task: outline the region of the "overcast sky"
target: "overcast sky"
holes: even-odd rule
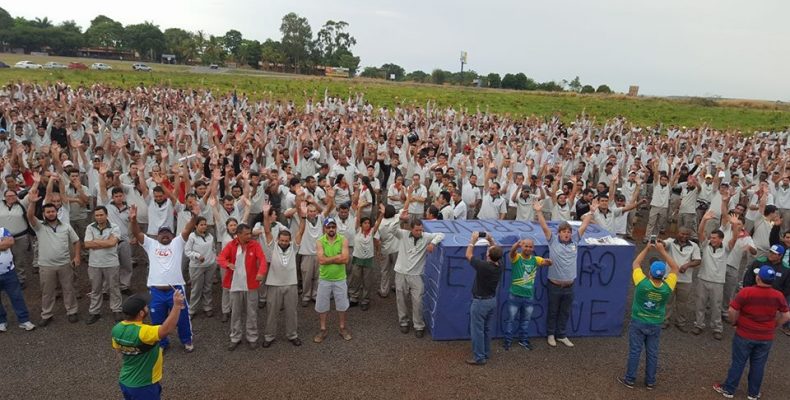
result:
[[[14,17],[47,17],[57,22],[73,19],[86,30],[95,15],[103,14],[126,25],[150,20],[164,30],[173,26],[220,36],[230,29],[238,29],[245,38],[263,41],[268,38],[279,40],[281,17],[292,11],[308,19],[315,34],[326,20],[345,20],[359,43],[353,50],[361,59],[361,66],[377,66],[389,62],[401,65],[408,71],[419,69],[429,72],[435,68],[458,71],[460,50],[466,50],[470,56],[468,68],[480,73],[497,72],[501,74],[521,72],[538,81],[571,79],[578,74],[583,84],[596,86],[606,82],[614,91],[625,92],[631,84],[640,85],[640,94],[712,96],[790,101],[790,22],[790,0],[675,0],[653,1],[629,0],[523,0],[519,1],[413,0],[274,0],[108,1],[80,0],[76,2],[43,0],[39,1],[16,1],[2,6]]]

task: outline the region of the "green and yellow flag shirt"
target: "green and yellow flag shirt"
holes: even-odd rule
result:
[[[327,281],[341,281],[346,279],[346,275],[345,264],[323,264],[319,266],[319,279]],[[332,257],[342,254],[344,237],[340,234],[336,234],[334,242],[330,243],[326,235],[324,234],[317,240],[322,247],[325,257]]]
[[[519,253],[512,262],[510,294],[517,296],[531,299],[534,295],[534,284],[537,270],[539,265],[543,263],[544,259],[537,256],[531,256],[528,258],[524,258],[523,254]]]
[[[677,283],[677,275],[674,273],[669,273],[659,286],[656,286],[653,281],[646,276],[640,268],[634,268],[632,277],[635,287],[634,296],[632,306],[632,319],[647,324],[662,324],[665,318],[666,304]]]
[[[123,356],[119,381],[122,385],[132,388],[141,387],[157,383],[162,379],[163,354],[159,344],[158,325],[148,325],[138,322],[121,321],[112,328],[112,347],[120,352]]]

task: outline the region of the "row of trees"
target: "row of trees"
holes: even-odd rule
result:
[[[524,73],[506,74],[502,77],[497,73],[490,73],[486,75],[482,75],[472,70],[461,73],[460,71],[453,72],[440,69],[436,69],[429,73],[419,70],[406,73],[405,69],[397,64],[388,63],[378,67],[367,66],[361,71],[360,76],[369,78],[416,82],[421,83],[445,84],[467,86],[478,85],[484,87],[521,90],[560,91],[569,91],[583,93],[613,93],[608,85],[602,84],[596,88],[590,85],[583,85],[578,76],[571,80],[539,82],[527,77]]]
[[[207,64],[233,62],[258,68],[260,62],[270,63],[295,72],[305,72],[316,66],[346,67],[355,72],[361,60],[351,52],[356,40],[348,31],[348,22],[328,20],[314,36],[312,29],[307,19],[291,12],[283,17],[280,28],[282,36],[279,41],[268,39],[263,42],[246,38],[237,30],[230,30],[222,36],[208,35],[202,31],[192,32],[179,28],[170,28],[163,31],[156,25],[150,22],[126,25],[103,15],[96,16],[85,31],[73,21],[65,21],[57,25],[47,18],[30,20],[20,17],[13,18],[6,10],[0,8],[0,48],[22,48],[26,52],[46,50],[57,55],[76,55],[81,47],[103,47],[133,51],[146,60],[158,60],[161,54],[174,54],[179,62],[187,62]]]

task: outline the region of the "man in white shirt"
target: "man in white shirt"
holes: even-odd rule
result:
[[[690,302],[691,298],[693,275],[692,269],[699,267],[701,260],[701,256],[699,248],[697,244],[689,240],[693,231],[687,228],[680,228],[677,234],[677,238],[671,238],[664,240],[664,244],[673,260],[680,266],[676,287],[666,307],[666,315],[664,325],[665,328],[672,324],[680,331],[686,333],[689,329],[687,325],[689,321],[691,306]]]
[[[133,205],[129,209],[129,232],[145,248],[149,261],[149,271],[147,282],[151,296],[151,301],[149,305],[152,324],[161,325],[164,321],[173,305],[173,291],[179,291],[185,293],[184,287],[185,283],[181,266],[185,244],[194,227],[199,210],[194,215],[181,234],[177,236],[173,234],[172,225],[162,225],[156,228],[157,234],[154,240],[143,233],[137,222],[137,207]],[[180,312],[178,323],[178,336],[186,352],[194,351],[188,305],[184,304],[183,308]],[[165,350],[170,343],[167,337],[160,340],[160,346]]]
[[[660,228],[666,224],[666,219],[668,210],[670,194],[671,189],[668,176],[664,173],[659,174],[656,167],[654,175],[654,181],[659,181],[654,186],[650,205],[650,209],[647,226],[643,242],[647,243],[648,238],[652,235],[658,235]]]
[[[414,222],[423,218],[425,207],[425,203],[428,194],[427,189],[421,182],[421,180],[418,174],[414,174],[412,178],[412,183],[406,188],[409,218],[410,224],[414,224]]]
[[[498,182],[492,182],[488,181],[485,192],[483,196],[482,203],[478,215],[478,219],[504,219],[507,212],[507,206],[506,199],[500,195],[500,186]]]
[[[781,180],[774,188],[773,194],[774,198],[774,205],[777,207],[782,218],[782,232],[787,232],[790,228],[790,175],[785,175]]]
[[[712,212],[708,211],[703,217],[698,229],[698,236],[700,244],[702,258],[701,267],[697,277],[699,281],[696,288],[695,299],[695,312],[696,316],[694,326],[691,333],[695,335],[701,334],[704,329],[708,305],[710,308],[711,319],[710,323],[713,330],[713,339],[722,340],[723,325],[720,311],[726,279],[727,260],[731,247],[731,243],[724,243],[725,234],[721,229],[717,229],[710,233],[706,241],[704,230],[707,221],[716,218]],[[729,226],[724,227],[729,231]]]
[[[453,219],[458,220],[466,220],[468,213],[468,208],[462,197],[462,193],[460,189],[455,189],[453,193],[453,204],[454,202],[453,211]]]

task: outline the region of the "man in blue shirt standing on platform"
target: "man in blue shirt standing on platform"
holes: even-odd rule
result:
[[[569,347],[574,347],[573,343],[566,337],[566,327],[570,314],[574,296],[573,286],[577,275],[577,254],[578,244],[598,207],[597,199],[592,201],[589,212],[581,216],[582,222],[577,233],[573,233],[570,223],[564,221],[559,224],[556,236],[552,234],[543,215],[542,202],[538,201],[533,204],[539,222],[547,240],[552,264],[548,271],[548,287],[547,340],[550,347],[556,347],[558,341]]]

